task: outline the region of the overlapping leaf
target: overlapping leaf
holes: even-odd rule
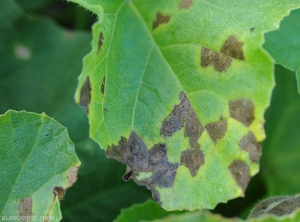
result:
[[[300,137],[299,139],[300,128],[299,130],[300,121],[299,117],[300,113],[300,97],[298,93],[294,76],[294,73],[280,66],[276,66],[276,86],[273,94],[274,96],[271,102],[271,109],[266,112],[266,127],[267,135],[269,135],[264,143],[264,154],[262,157],[261,175],[265,180],[268,192],[268,196],[281,195],[292,195],[299,192],[299,186],[300,182],[299,173]]]
[[[60,201],[64,196],[65,190],[73,185],[77,179],[77,174],[80,163],[75,152],[74,145],[69,137],[66,129],[55,121],[44,114],[40,115],[32,113],[9,111],[5,114],[0,116],[0,213],[2,220],[7,220],[16,221],[20,220],[25,221],[46,221],[48,220],[57,221],[61,220]]]
[[[263,114],[269,103],[271,91],[274,85],[272,61],[261,47],[263,43],[263,34],[278,27],[279,21],[293,9],[300,5],[299,1],[245,1],[239,2],[178,0],[174,1],[111,1],[73,0],[99,15],[99,20],[93,28],[92,52],[84,59],[84,65],[75,98],[79,104],[86,106],[90,120],[90,136],[106,150],[107,155],[128,165],[124,180],[133,178],[138,184],[147,186],[152,192],[154,199],[167,210],[186,209],[213,208],[216,204],[238,196],[242,196],[250,178],[258,172],[258,162],[260,155],[260,144],[265,137],[263,129]]]
[[[280,29],[266,34],[266,42],[264,46],[275,60],[279,64],[295,72],[297,77],[298,85],[298,90],[300,93],[300,69],[299,71],[300,65],[300,36],[299,38],[300,26],[299,22],[300,16],[300,9],[291,12],[290,16],[284,18],[280,25]]]

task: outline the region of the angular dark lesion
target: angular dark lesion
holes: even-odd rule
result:
[[[250,156],[251,161],[258,163],[261,155],[261,146],[262,146],[261,142],[257,142],[255,135],[250,131],[248,134],[243,137],[242,138],[239,143],[239,145],[241,149],[247,151],[249,154],[249,158]]]
[[[103,32],[100,32],[99,35],[98,39],[98,43],[97,56],[101,51],[101,50],[104,40]]]
[[[105,75],[102,80],[101,88],[101,92],[103,96],[104,95],[105,89],[105,83],[106,85],[105,79]]]
[[[198,148],[194,149],[188,149],[182,152],[181,157],[181,164],[187,167],[189,170],[192,176],[195,177],[197,172],[204,163],[204,155],[202,151],[201,149],[200,151],[200,145]]]
[[[237,183],[242,189],[245,192],[251,177],[249,173],[249,166],[244,162],[240,160],[234,160],[229,167],[229,169],[233,177]]]
[[[243,43],[239,41],[236,37],[232,35],[225,41],[220,50],[220,52],[216,52],[203,46],[201,50],[201,67],[205,68],[209,66],[213,66],[216,71],[221,72],[226,72],[229,67],[231,66],[232,60],[233,59],[241,60],[245,60],[242,47]]]
[[[254,115],[255,115],[254,110],[255,112],[255,107],[253,101],[250,99],[240,98],[238,99],[237,99],[229,101],[228,105],[229,105],[230,116],[235,119],[242,123],[246,126],[249,127],[255,118]]]
[[[153,23],[152,26],[153,30],[157,28],[158,26],[169,22],[171,17],[170,15],[166,15],[166,16],[163,15],[159,12],[158,11],[156,15],[156,19]]]
[[[209,124],[206,125],[205,128],[207,131],[210,137],[214,143],[215,144],[217,144],[221,138],[223,138],[225,136],[227,129],[227,120],[222,120],[224,121],[217,122],[213,122]]]
[[[90,79],[88,76],[85,80],[85,81],[81,89],[80,94],[80,100],[79,105],[84,107],[88,107],[89,104],[91,100],[91,86]]]
[[[220,72],[224,72],[231,66],[232,58],[229,57],[220,53],[213,51],[205,47],[202,47],[201,54],[201,67],[205,68],[209,66],[213,66],[216,71]]]

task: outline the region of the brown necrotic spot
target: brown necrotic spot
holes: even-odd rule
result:
[[[205,47],[202,47],[201,54],[201,67],[205,68],[209,66],[213,66],[216,71],[221,72],[226,71],[231,65],[232,59],[229,57],[220,53],[216,52],[213,51]]]
[[[123,178],[126,181],[133,178],[137,184],[145,186],[151,189],[153,197],[157,202],[161,204],[160,200],[159,195],[155,187],[157,186],[162,187],[172,187],[174,182],[177,170],[179,163],[171,163],[168,161],[166,145],[164,144],[156,144],[148,151],[146,146],[142,139],[141,139],[133,130],[127,141],[123,136],[117,146],[115,145],[107,148],[106,154],[108,157],[116,159],[121,162],[125,163],[127,166],[127,170]],[[149,178],[138,180],[136,178],[140,172],[152,172],[152,176]]]
[[[241,99],[237,99],[230,101],[229,102],[229,107],[230,115],[233,119],[234,118],[242,123],[246,126],[248,127],[253,122],[254,118],[254,112],[255,108],[254,104],[251,99],[239,98]]]
[[[63,187],[62,187],[56,186],[58,187],[54,187],[52,191],[53,191],[54,195],[57,196],[59,201],[62,200],[65,194],[65,191]]]
[[[190,107],[189,111],[188,112],[185,129],[185,136],[190,138],[189,143],[191,147],[192,148],[197,149],[201,148],[200,147],[198,143],[198,140],[203,132],[204,132],[204,128],[200,122],[196,114],[192,108]]]
[[[84,107],[88,107],[89,104],[91,100],[91,86],[89,77],[87,77],[81,89],[80,96],[80,100],[79,105]]]
[[[162,24],[167,23],[170,21],[170,17],[172,16],[169,15],[163,16],[159,11],[156,15],[156,19],[153,23],[152,25],[153,29],[153,30],[158,27],[158,26]]]
[[[67,188],[70,188],[77,180],[77,176],[79,168],[80,167],[75,166],[77,167],[73,167],[69,170],[68,175],[68,184]]]
[[[248,133],[248,134],[243,137],[242,138],[239,143],[240,148],[243,150],[247,151],[249,154],[250,159],[254,162],[258,162],[260,158],[261,154],[261,143],[256,141],[255,135],[251,132]]]
[[[242,42],[238,41],[238,39],[234,36],[230,36],[225,42],[222,47],[220,51],[221,53],[230,57],[233,58],[240,60],[244,60],[244,56],[242,48],[243,44]]]
[[[216,71],[221,72],[226,71],[231,65],[232,59],[244,60],[243,50],[242,49],[243,43],[238,41],[238,39],[234,36],[230,36],[224,43],[221,48],[220,53],[218,52],[213,51],[205,47],[202,47],[201,54],[201,66],[204,68],[208,66],[213,66]]]
[[[19,202],[18,210],[19,212],[19,216],[21,217],[21,221],[26,221],[28,220],[25,218],[30,218],[32,215],[32,199],[30,195],[29,197],[27,197],[23,199]]]
[[[105,75],[102,80],[101,90],[102,96],[104,94],[105,90]]]
[[[98,48],[97,53],[98,55],[101,51],[102,45],[103,45],[104,37],[102,32],[100,32],[98,40]]]
[[[210,137],[214,143],[215,144],[217,144],[220,139],[226,134],[227,128],[227,122],[226,120],[222,120],[224,121],[209,123],[211,124],[206,125],[205,128],[207,131]]]
[[[201,166],[204,164],[204,155],[200,148],[195,148],[197,149],[189,149],[182,152],[181,157],[181,164],[187,167],[193,177],[197,175],[196,174],[200,167]]]
[[[249,182],[250,178],[249,171],[249,167],[245,162],[238,160],[234,160],[229,167],[229,171],[230,170],[233,177],[237,183],[242,189],[244,191],[245,191]]]
[[[187,9],[191,7],[193,3],[193,0],[182,0],[179,5],[179,7],[178,5],[179,9]]]

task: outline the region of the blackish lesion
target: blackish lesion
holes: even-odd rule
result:
[[[101,51],[101,50],[104,40],[103,32],[101,32],[99,34],[98,43],[97,56]]]
[[[156,144],[150,149],[148,150],[143,140],[133,131],[132,131],[128,139],[122,137],[118,144],[119,145],[113,145],[107,149],[106,153],[107,157],[115,159],[126,164],[127,168],[126,172],[123,178],[126,181],[133,179],[139,185],[145,186],[152,191],[152,196],[160,205],[161,203],[159,194],[156,189],[156,186],[163,187],[171,187],[173,186],[179,164],[180,163],[172,163],[168,161],[167,151],[166,144],[162,143]],[[137,178],[140,172],[152,172],[151,177],[138,180]]]
[[[152,26],[153,30],[157,28],[157,27],[161,25],[169,22],[171,17],[170,15],[165,15],[165,16],[163,15],[159,12],[158,11],[156,15],[156,20],[153,22]]]
[[[105,83],[106,85],[105,79],[105,75],[102,80],[101,88],[101,92],[103,96],[104,95],[105,89]]]
[[[221,72],[226,72],[227,70],[231,65],[233,59],[241,60],[245,60],[242,48],[243,44],[243,43],[238,40],[235,36],[230,36],[224,43],[221,48],[220,52],[216,52],[203,46],[201,50],[201,67],[205,68],[209,66],[213,66],[216,71]]]
[[[87,108],[91,100],[91,86],[90,79],[88,76],[85,80],[85,81],[81,89],[80,94],[80,100],[79,105]]]

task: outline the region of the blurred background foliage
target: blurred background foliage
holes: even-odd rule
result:
[[[58,0],[1,0],[0,5],[0,114],[5,113],[8,109],[34,111],[39,113],[44,112],[67,127],[71,138],[76,143],[76,151],[82,163],[76,184],[66,194],[61,203],[63,221],[112,221],[120,214],[121,209],[129,207],[135,203],[142,203],[151,197],[151,193],[144,187],[139,187],[131,181],[125,183],[121,178],[125,171],[125,166],[111,159],[107,159],[103,150],[88,137],[88,121],[84,109],[77,106],[74,101],[74,94],[77,83],[77,76],[81,73],[82,63],[82,58],[90,51],[91,27],[97,18],[90,12],[74,4]],[[265,115],[266,122],[265,126],[267,138],[263,145],[263,154],[261,162],[261,172],[250,181],[245,197],[232,200],[225,204],[219,204],[213,212],[229,217],[239,216],[246,218],[254,204],[268,196],[288,194],[292,195],[299,192],[300,179],[298,170],[300,166],[300,103],[294,74],[280,66],[276,66],[276,85],[270,106]],[[158,211],[158,217],[166,216],[167,212]],[[153,206],[153,211],[157,211],[157,207]]]

